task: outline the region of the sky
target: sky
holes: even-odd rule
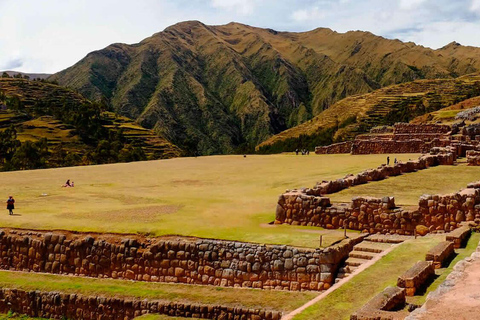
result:
[[[73,65],[91,51],[102,49],[112,43],[135,43],[178,22],[189,20],[198,20],[206,24],[214,25],[225,24],[232,21],[283,31],[306,31],[321,27],[327,27],[339,32],[354,30],[368,31],[384,37],[409,41],[432,48],[439,48],[453,41],[457,41],[463,45],[480,46],[480,0],[170,0],[0,0],[0,70],[13,70],[34,73],[54,73]]]

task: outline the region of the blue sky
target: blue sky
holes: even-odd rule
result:
[[[389,38],[397,38],[403,41],[410,41],[433,48],[439,48],[455,40],[464,45],[480,46],[480,0],[179,0],[175,1],[155,0],[0,0],[0,70],[17,70],[27,72],[57,72],[75,63],[91,51],[102,48],[114,42],[135,43],[177,22],[188,20],[199,20],[207,24],[222,24],[235,21],[255,26],[287,31],[304,31],[326,26],[337,31],[362,30]]]

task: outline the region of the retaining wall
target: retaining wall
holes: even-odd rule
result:
[[[289,290],[327,290],[332,284],[340,262],[346,258],[358,240],[345,240],[334,246],[322,249],[302,249],[286,246],[268,246],[259,244],[199,239],[180,238],[171,240],[157,239],[121,239],[113,235],[97,238],[87,235],[66,235],[61,232],[50,233],[36,232],[21,232],[14,230],[0,231],[0,268],[9,270],[30,271],[104,278],[127,279],[142,281],[213,285],[218,286]]]
[[[466,153],[467,162],[469,166],[480,166],[480,151],[470,150],[469,149]]]
[[[218,319],[239,319],[258,320],[262,319],[275,320],[280,320],[281,312],[256,309],[249,309],[238,307],[230,307],[209,305],[191,304],[153,300],[139,300],[120,298],[109,298],[94,296],[86,296],[79,294],[67,294],[55,292],[25,291],[16,289],[0,288],[0,313],[6,313],[12,311],[34,317],[61,319],[116,319],[120,320],[131,319],[147,313],[163,314],[173,316],[191,318]]]
[[[446,147],[451,145],[451,140],[436,138],[430,141],[425,141],[420,139],[400,140],[354,140],[352,147],[352,154],[356,155],[365,154],[376,154],[411,153],[427,153],[432,147]]]
[[[413,235],[417,226],[423,226],[429,232],[454,230],[464,221],[473,221],[480,218],[480,183],[469,184],[468,188],[455,193],[444,195],[421,195],[417,209],[406,209],[396,207],[393,197],[374,198],[370,197],[359,197],[353,198],[351,203],[330,204],[330,198],[323,195],[336,192],[345,188],[370,181],[381,180],[387,176],[420,169],[426,167],[428,163],[435,163],[432,159],[436,161],[452,161],[450,156],[445,158],[440,154],[435,156],[423,156],[418,160],[408,162],[397,169],[390,167],[383,166],[376,170],[371,170],[356,176],[351,176],[334,181],[324,182],[311,189],[289,190],[280,196],[277,204],[275,224],[285,223],[294,225],[317,226],[332,229],[346,227],[350,229],[373,233],[380,232]]]
[[[401,123],[394,123],[394,134],[421,134],[425,133],[446,134],[451,131],[451,127],[449,125],[429,124],[423,124]]]
[[[318,147],[315,148],[315,153],[318,154],[336,154],[351,153],[352,146],[353,142],[351,141],[345,141],[347,142],[342,142],[326,146]]]

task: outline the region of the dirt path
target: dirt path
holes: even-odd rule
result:
[[[480,319],[480,253],[473,253],[474,259],[467,258],[457,266],[440,288],[436,290],[419,312],[413,319],[424,320],[448,320],[452,319],[461,320],[469,320]]]

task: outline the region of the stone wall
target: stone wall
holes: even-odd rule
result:
[[[476,219],[480,219],[480,208],[476,205],[480,204],[480,189],[474,188],[466,188],[456,193],[441,195],[424,195],[420,197],[418,211],[422,218],[420,224],[427,226],[430,231],[450,231],[455,229],[464,221],[473,221]]]
[[[61,319],[116,319],[121,320],[132,319],[146,313],[163,314],[171,316],[191,318],[216,319],[280,320],[281,312],[256,309],[249,309],[238,307],[233,307],[193,304],[152,300],[139,300],[120,298],[112,298],[93,296],[87,296],[79,294],[67,294],[55,292],[25,291],[16,289],[0,288],[0,313],[4,314],[12,311],[34,317]]]
[[[459,227],[463,221],[480,221],[480,192],[479,183],[473,183],[467,188],[455,193],[444,195],[424,195],[420,197],[418,209],[407,209],[396,207],[393,197],[374,198],[370,197],[359,197],[353,198],[351,203],[330,204],[330,198],[315,194],[312,189],[290,191],[280,196],[277,205],[275,223],[309,226],[316,226],[331,229],[346,227],[350,229],[371,233],[394,233],[404,235],[413,235],[418,227],[426,232],[451,231]]]
[[[351,150],[353,142],[351,141],[345,141],[347,142],[342,142],[334,144],[328,146],[316,147],[315,149],[315,153],[318,154],[336,154],[351,153]]]
[[[470,150],[469,149],[466,153],[467,162],[469,166],[480,166],[480,151]]]
[[[380,134],[393,133],[393,129],[394,130],[392,126],[378,126],[370,129],[370,133],[376,134]]]
[[[431,141],[425,141],[420,139],[400,140],[379,140],[373,139],[371,140],[354,140],[352,147],[352,154],[356,155],[365,154],[383,154],[406,153],[428,153],[431,148],[436,147],[446,147],[451,145],[451,140],[445,139],[434,139]]]
[[[394,134],[419,134],[428,133],[443,134],[447,134],[451,131],[451,127],[447,125],[431,124],[422,124],[400,123],[394,123]]]
[[[280,224],[284,223],[287,224],[307,226],[316,226],[331,229],[343,228],[345,226],[349,229],[372,233],[393,233],[410,235],[414,234],[415,226],[421,221],[420,217],[417,213],[396,208],[393,197],[376,198],[364,197],[355,197],[350,204],[330,204],[329,198],[324,197],[310,196],[294,192],[282,195],[277,206],[276,218],[275,223]]]
[[[397,176],[401,174],[425,169],[432,166],[443,165],[452,165],[456,159],[455,154],[449,149],[437,148],[436,153],[432,155],[424,155],[415,160],[411,160],[406,162],[399,162],[391,166],[382,165],[374,169],[369,169],[361,172],[356,175],[350,174],[340,179],[329,181],[323,181],[317,184],[312,188],[307,188],[300,190],[287,190],[287,193],[294,191],[298,191],[305,194],[318,196],[337,192],[347,188],[373,181],[379,181],[391,176]]]
[[[339,263],[347,257],[354,244],[354,240],[346,240],[337,245],[322,249],[302,249],[286,246],[271,246],[249,243],[201,239],[179,238],[169,240],[161,239],[119,239],[116,235],[92,237],[88,235],[74,234],[34,232],[8,230],[0,232],[0,268],[9,270],[30,271],[104,278],[127,279],[142,281],[179,283],[251,288],[289,290],[323,290],[329,288],[333,282]]]

